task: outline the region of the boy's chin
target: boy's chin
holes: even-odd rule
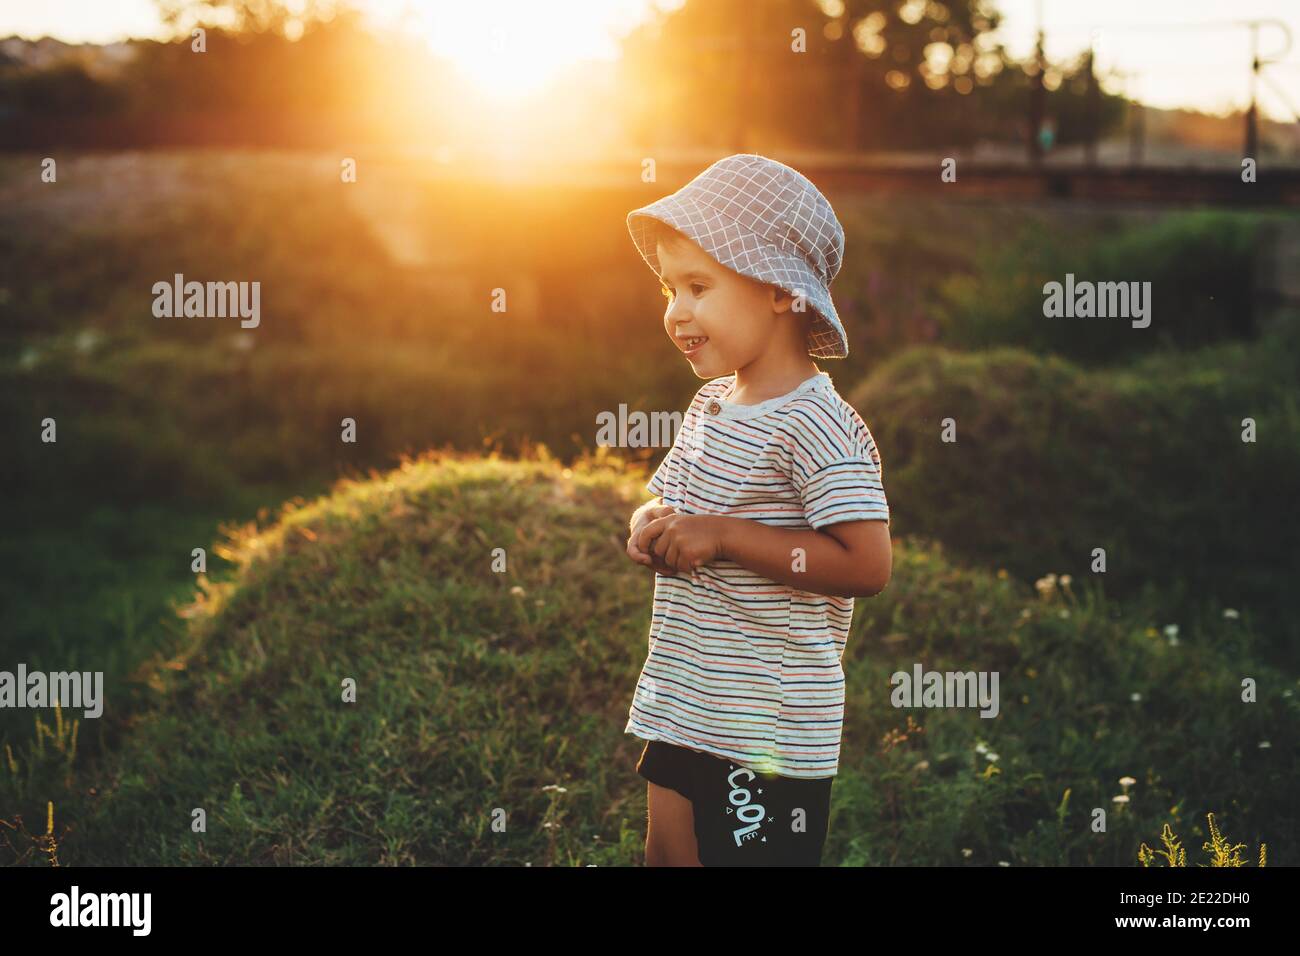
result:
[[[689,363],[695,375],[699,378],[709,380],[729,374],[734,370],[727,368],[723,368],[721,363],[714,361],[698,362]]]

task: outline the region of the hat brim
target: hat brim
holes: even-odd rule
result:
[[[778,248],[725,214],[700,203],[688,195],[674,194],[628,213],[627,224],[633,241],[642,257],[657,276],[662,274],[654,232],[653,222],[665,224],[679,231],[725,268],[758,281],[774,284],[793,295],[802,295],[803,302],[814,311],[813,322],[807,338],[809,354],[815,357],[842,358],[848,355],[847,337],[828,290],[801,256]]]

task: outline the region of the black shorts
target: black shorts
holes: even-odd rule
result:
[[[819,866],[828,828],[831,786],[835,777],[794,778],[758,773],[721,757],[655,740],[647,743],[636,766],[637,773],[651,783],[674,790],[691,801],[694,811],[694,829],[702,866]]]

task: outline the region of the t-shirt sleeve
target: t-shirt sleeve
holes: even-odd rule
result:
[[[889,509],[883,485],[881,460],[870,432],[856,411],[846,404],[836,407],[819,402],[802,405],[789,419],[791,430],[791,480],[802,501],[806,522],[814,529],[845,521],[870,520],[889,521]]]

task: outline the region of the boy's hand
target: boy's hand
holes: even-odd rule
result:
[[[627,546],[628,556],[634,561],[663,574],[672,574],[673,570],[665,565],[657,556],[647,553],[641,549],[637,542],[640,531],[652,520],[677,513],[674,507],[666,505],[659,505],[645,508],[637,512],[634,523],[631,528]]]
[[[683,515],[675,513],[651,520],[634,537],[640,550],[658,560],[675,572],[692,572],[708,562],[722,557],[722,522],[727,519],[714,515]]]

